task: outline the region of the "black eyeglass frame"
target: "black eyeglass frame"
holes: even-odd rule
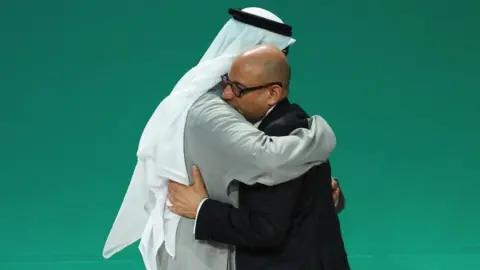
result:
[[[278,86],[283,87],[283,84],[280,82],[272,82],[261,85],[250,87],[245,87],[240,84],[241,83],[230,81],[228,74],[225,74],[221,76],[222,83],[227,84],[224,86],[228,85],[231,87],[232,91],[236,97],[240,97],[245,94],[254,91],[266,88],[277,85]]]

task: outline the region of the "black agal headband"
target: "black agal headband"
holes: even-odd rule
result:
[[[259,16],[237,9],[229,8],[228,12],[234,19],[243,23],[260,28],[276,33],[283,36],[292,37],[292,27],[289,25],[270,20],[263,17]]]

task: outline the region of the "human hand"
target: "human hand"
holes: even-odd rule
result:
[[[340,187],[338,185],[338,181],[333,177],[331,177],[331,182],[332,194],[335,207],[337,207],[340,195]]]
[[[172,212],[181,216],[194,219],[196,216],[198,207],[202,201],[206,198],[208,198],[208,194],[200,172],[197,166],[193,166],[192,171],[193,181],[193,185],[187,186],[171,180],[168,185],[168,198],[172,205],[168,207]]]
[[[333,201],[335,205],[335,210],[336,208],[338,214],[339,213],[345,208],[345,197],[343,194],[342,190],[338,184],[338,180],[332,177],[332,191]]]
[[[337,211],[337,212],[341,212],[344,209],[345,205],[345,199],[342,191],[338,184],[338,182],[336,179],[332,177],[331,181],[332,193],[334,204]]]

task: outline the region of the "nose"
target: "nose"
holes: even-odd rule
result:
[[[232,100],[235,96],[231,88],[231,86],[226,86],[228,87],[225,87],[222,93],[222,97],[223,99],[229,101],[227,100]]]

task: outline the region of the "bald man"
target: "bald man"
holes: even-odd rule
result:
[[[249,185],[238,183],[239,204],[237,208],[227,203],[209,199],[199,170],[195,168],[193,172],[194,185],[188,187],[172,182],[170,186],[169,198],[173,205],[170,209],[177,214],[195,219],[195,239],[214,241],[235,246],[236,250],[234,265],[237,270],[253,270],[257,269],[288,270],[343,270],[350,269],[342,238],[339,222],[331,192],[331,169],[328,161],[310,169],[307,173],[293,180],[274,186],[268,186],[260,184]],[[222,93],[222,98],[260,130],[271,136],[286,136],[296,129],[308,127],[308,115],[301,107],[288,101],[290,74],[290,68],[284,53],[274,46],[262,45],[248,51],[237,58],[232,65],[230,72],[221,77],[225,87]]]

